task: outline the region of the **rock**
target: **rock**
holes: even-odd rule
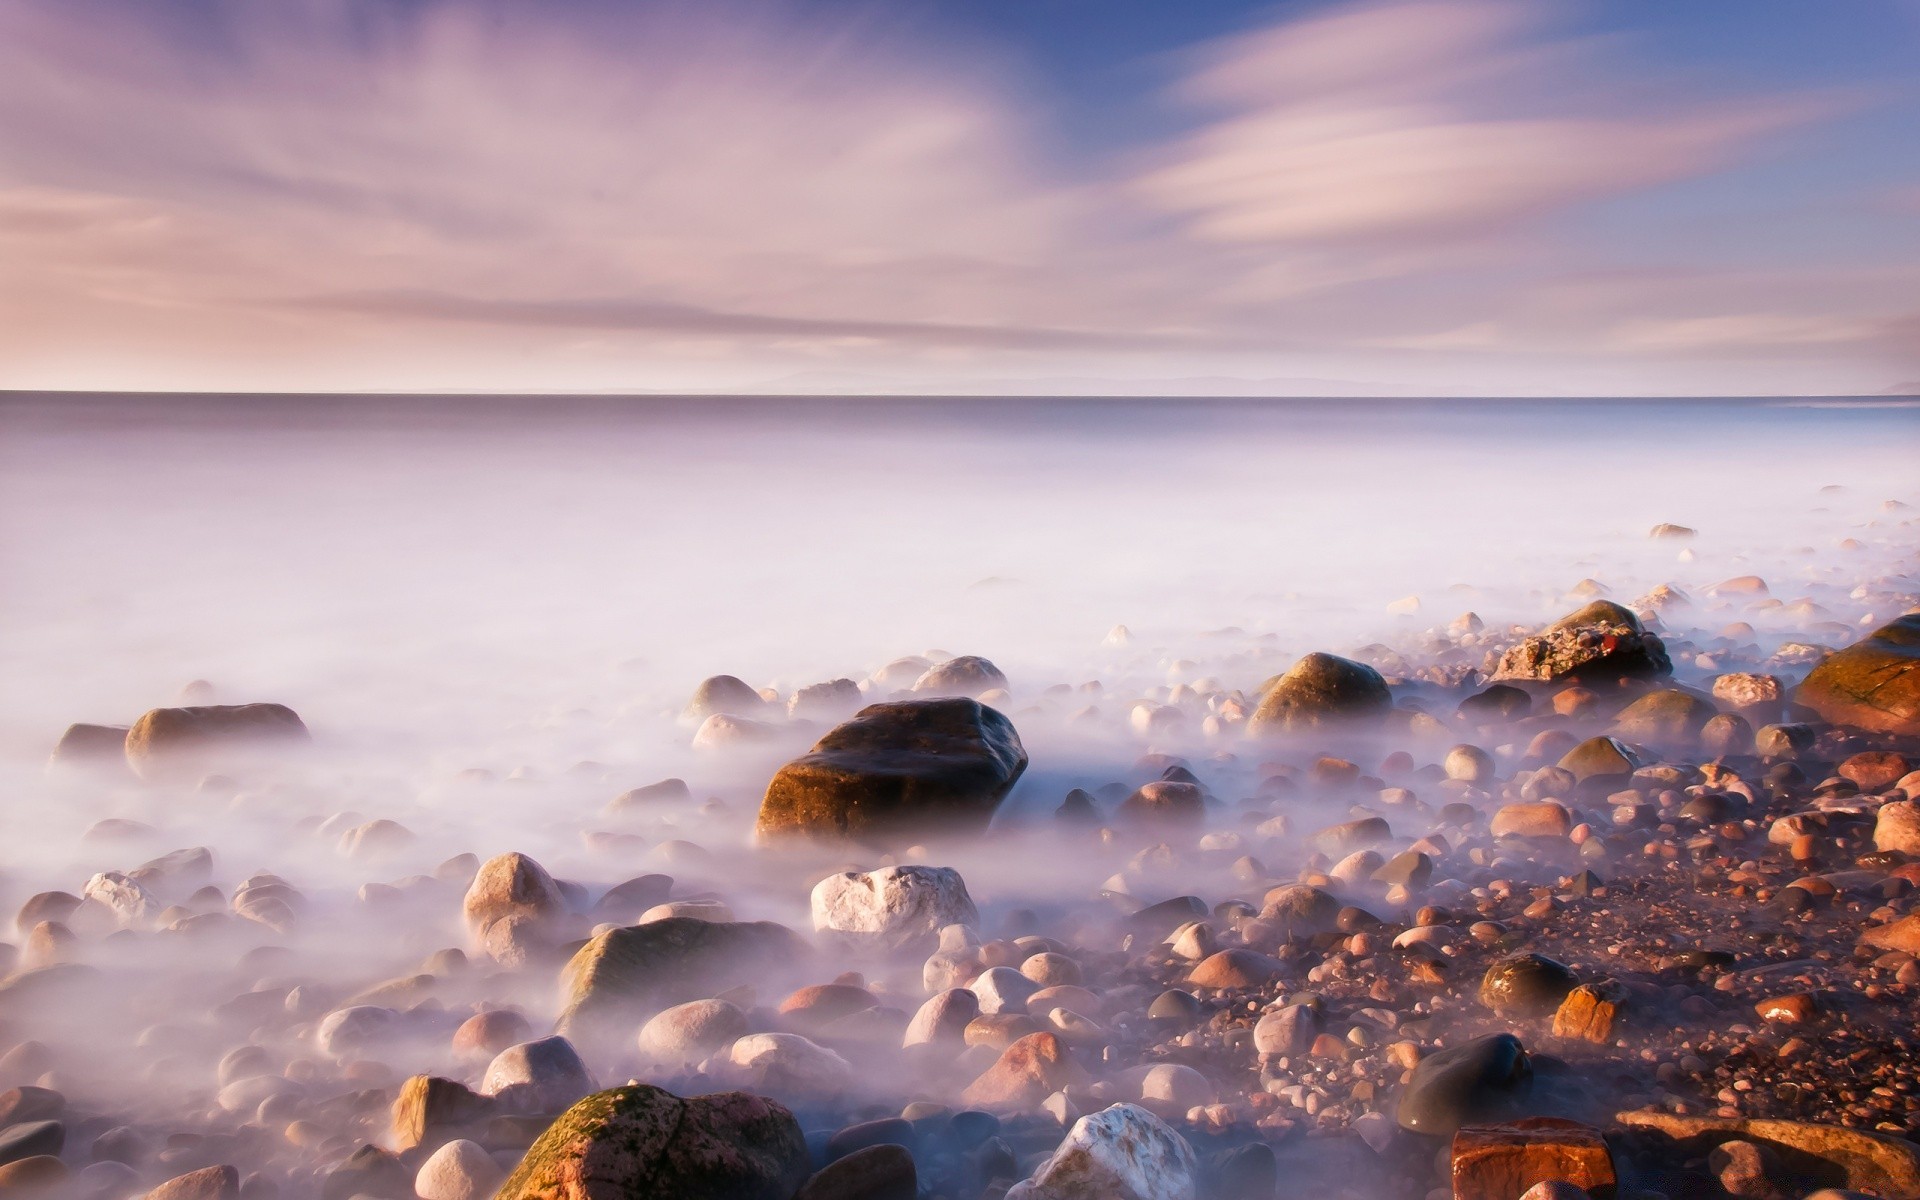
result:
[[[505,1175],[488,1151],[472,1140],[457,1139],[444,1144],[422,1164],[415,1178],[414,1191],[419,1200],[489,1200]]]
[[[1817,737],[1817,732],[1812,726],[1801,723],[1781,723],[1764,726],[1756,732],[1754,752],[1768,759],[1790,759],[1812,748]]]
[[[315,1043],[322,1052],[340,1062],[365,1057],[378,1057],[404,1030],[404,1018],[391,1008],[373,1005],[353,1005],[329,1012],[316,1027]]]
[[[54,1194],[69,1177],[69,1172],[60,1159],[49,1155],[34,1155],[0,1166],[0,1199],[15,1200]]]
[[[1867,928],[1858,936],[1861,945],[1920,957],[1920,913],[1899,918],[1891,923]]]
[[[1040,985],[1014,969],[1006,967],[994,967],[982,972],[969,986],[980,1002],[981,1013],[989,1015],[1009,1012],[1024,1013],[1029,999],[1040,990]]]
[[[1196,830],[1205,823],[1205,792],[1195,783],[1161,780],[1145,784],[1126,798],[1115,811],[1116,818],[1136,827],[1152,830]]]
[[[918,1178],[912,1154],[904,1145],[881,1143],[861,1148],[833,1161],[812,1176],[793,1200],[914,1200],[917,1193]]]
[[[1450,1171],[1455,1200],[1508,1200],[1543,1182],[1560,1181],[1602,1195],[1613,1195],[1617,1180],[1611,1156],[1599,1130],[1573,1121],[1549,1117],[1534,1117],[1502,1125],[1462,1127],[1452,1141]]]
[[[1443,1136],[1452,1134],[1463,1125],[1506,1117],[1531,1087],[1532,1068],[1521,1042],[1511,1034],[1495,1034],[1435,1052],[1421,1059],[1399,1098],[1396,1118],[1403,1128],[1418,1133]]]
[[[1586,1189],[1562,1180],[1550,1180],[1536,1183],[1519,1196],[1519,1200],[1591,1200],[1590,1194]],[[1644,1192],[1638,1195],[1645,1196],[1649,1194]]]
[[[1335,931],[1342,906],[1338,899],[1322,889],[1303,884],[1288,884],[1273,889],[1264,896],[1260,920],[1275,926],[1283,939],[1310,939]]]
[[[142,885],[121,872],[109,871],[94,875],[87,883],[82,894],[85,900],[102,905],[121,927],[141,926],[146,924],[159,914],[161,906]]]
[[[19,1123],[52,1119],[62,1115],[67,1105],[63,1093],[53,1089],[29,1085],[10,1088],[0,1094],[0,1130]]]
[[[1864,751],[1850,756],[1837,766],[1836,774],[1855,783],[1865,793],[1877,793],[1891,788],[1914,769],[1913,763],[1904,755],[1890,751]]]
[[[963,988],[951,988],[936,994],[921,1005],[910,1022],[903,1038],[903,1046],[934,1045],[957,1050],[963,1042],[967,1026],[981,1014],[979,1000],[973,991]]]
[[[914,682],[911,691],[932,697],[964,697],[977,699],[985,692],[1009,687],[1006,677],[991,661],[978,656],[960,656],[931,667]]]
[[[377,819],[351,828],[341,835],[338,846],[341,853],[349,857],[375,859],[396,854],[409,848],[416,839],[413,833],[397,822],[387,819]]]
[[[1493,816],[1490,827],[1493,837],[1546,838],[1565,838],[1573,827],[1572,815],[1564,806],[1551,801],[1513,803],[1502,806]]]
[[[1773,1155],[1758,1144],[1741,1140],[1732,1140],[1715,1147],[1708,1155],[1708,1168],[1727,1195],[1745,1200],[1773,1200],[1785,1191],[1779,1186],[1781,1172]]]
[[[1694,745],[1706,724],[1717,715],[1717,708],[1710,702],[1682,689],[1670,688],[1650,692],[1634,701],[1616,716],[1612,728],[1616,735],[1630,742],[1665,747],[1686,748]]]
[[[788,714],[790,718],[805,720],[838,721],[855,712],[864,702],[864,695],[852,679],[838,678],[833,680],[800,688],[788,702]]]
[[[477,935],[483,935],[494,922],[511,917],[522,917],[538,924],[550,922],[565,913],[565,904],[558,885],[541,865],[526,855],[515,852],[500,855],[488,860],[474,878],[464,898],[463,911],[468,928]]]
[[[1920,613],[1909,613],[1878,629],[1872,635],[1838,651],[1813,668],[1794,693],[1794,700],[1827,721],[1870,731],[1911,736],[1920,735]]]
[[[1641,765],[1637,756],[1619,741],[1611,737],[1595,737],[1582,742],[1566,753],[1557,763],[1558,767],[1571,773],[1578,782],[1597,777],[1628,776]]]
[[[1192,986],[1222,989],[1265,988],[1279,979],[1285,972],[1285,964],[1273,957],[1243,948],[1234,948],[1216,952],[1195,966],[1186,978]]]
[[[276,703],[153,709],[141,716],[124,736],[125,759],[139,778],[151,782],[177,782],[195,779],[216,768],[231,768],[262,754],[311,741],[308,729],[293,710]]]
[[[691,722],[701,722],[712,716],[721,714],[749,717],[759,716],[766,710],[766,702],[757,691],[736,676],[720,675],[705,679],[696,688],[684,713],[684,718]]]
[[[39,1120],[17,1123],[0,1130],[0,1165],[39,1155],[59,1156],[65,1144],[66,1128],[63,1122],[56,1120]]]
[[[1492,756],[1482,748],[1468,744],[1457,744],[1449,750],[1443,763],[1444,772],[1449,779],[1470,783],[1482,783],[1493,779],[1496,774],[1496,765]]]
[[[510,1009],[496,1009],[479,1013],[469,1018],[456,1029],[452,1039],[452,1051],[462,1060],[489,1061],[501,1051],[519,1042],[530,1040],[531,1027],[523,1015]]]
[[[436,1144],[469,1132],[493,1115],[493,1104],[488,1098],[477,1094],[458,1081],[426,1075],[414,1075],[403,1083],[390,1113],[394,1147],[404,1153],[424,1144]]]
[[[1393,708],[1390,690],[1379,672],[1368,665],[1318,651],[1300,659],[1266,689],[1248,724],[1249,734],[1264,735],[1377,722]]]
[[[1874,845],[1877,850],[1920,855],[1920,802],[1909,800],[1888,801],[1877,811],[1873,834]]]
[[[395,1154],[373,1145],[363,1145],[327,1175],[321,1186],[321,1200],[349,1200],[362,1195],[376,1200],[405,1200],[412,1196],[413,1172]]]
[[[1528,715],[1532,706],[1532,698],[1525,690],[1506,684],[1494,684],[1460,702],[1456,711],[1461,718],[1475,724],[1496,724],[1518,720]]]
[[[1559,1004],[1554,1016],[1553,1033],[1558,1037],[1579,1039],[1602,1045],[1611,1044],[1621,1008],[1626,1002],[1627,993],[1625,988],[1610,980],[1575,986]]]
[[[1670,675],[1671,667],[1664,645],[1657,636],[1646,631],[1638,618],[1628,609],[1609,601],[1597,600],[1505,651],[1496,666],[1491,680],[1604,681]]]
[[[1700,730],[1698,741],[1700,752],[1707,757],[1715,758],[1751,754],[1754,747],[1754,731],[1752,725],[1743,717],[1736,713],[1719,713],[1708,720]]]
[[[643,813],[660,807],[688,803],[692,798],[691,790],[683,779],[672,777],[650,784],[627,790],[608,802],[605,810],[609,816],[624,813]]]
[[[72,724],[61,736],[51,754],[48,764],[49,770],[91,770],[123,775],[129,770],[124,748],[128,727]]]
[[[1019,1111],[1033,1108],[1054,1092],[1080,1083],[1085,1074],[1070,1057],[1065,1043],[1053,1033],[1040,1032],[1022,1037],[1002,1052],[998,1060],[964,1090],[960,1096],[962,1104],[994,1111]]]
[[[793,969],[808,960],[811,948],[793,931],[773,922],[715,923],[687,917],[675,917],[634,926],[599,932],[577,951],[561,973],[564,1008],[557,1027],[562,1034],[598,1038],[669,1005],[712,995],[733,986],[756,982],[768,973]],[[620,1031],[620,1040],[633,1035]]]
[[[804,1033],[816,1033],[837,1020],[876,1007],[878,999],[863,987],[847,984],[808,985],[790,994],[779,1006],[778,1013],[788,1027]]]
[[[1712,681],[1711,694],[1715,699],[1751,718],[1764,722],[1772,720],[1779,714],[1785,698],[1785,690],[1779,677],[1770,674],[1731,673],[1718,676]]]
[[[1501,1015],[1535,1017],[1554,1012],[1578,983],[1573,974],[1565,965],[1543,955],[1527,953],[1510,956],[1496,961],[1484,975],[1479,993],[1481,1002]]]
[[[758,816],[757,833],[763,839],[797,836],[884,844],[932,833],[969,834],[980,833],[1027,766],[1027,755],[1013,726],[1002,714],[971,699],[932,699],[870,705],[819,740],[808,754],[783,766],[769,785]]]
[[[1788,1173],[1824,1186],[1839,1186],[1884,1196],[1920,1197],[1920,1150],[1910,1141],[1835,1126],[1777,1120],[1679,1116],[1655,1110],[1617,1113],[1618,1123],[1664,1135],[1693,1153],[1736,1138],[1761,1145],[1774,1153]]]
[[[1079,1118],[1051,1157],[1028,1179],[1017,1184],[1006,1193],[1006,1200],[1194,1200],[1199,1194],[1199,1167],[1192,1149],[1185,1139],[1143,1107],[1117,1103],[1100,1112]]]
[[[757,1091],[811,1098],[831,1098],[845,1091],[853,1081],[853,1068],[843,1057],[803,1036],[790,1033],[756,1033],[738,1039],[727,1052],[725,1072],[728,1078]]]
[[[230,1165],[216,1165],[193,1171],[166,1180],[149,1191],[145,1200],[239,1200],[240,1192],[239,1170]]]
[[[533,1114],[558,1113],[594,1089],[595,1083],[571,1042],[566,1037],[554,1036],[508,1047],[492,1060],[483,1077],[480,1093],[493,1098],[507,1110]]]
[[[704,999],[673,1006],[655,1015],[642,1026],[638,1036],[639,1050],[655,1063],[675,1067],[691,1066],[728,1047],[748,1032],[749,1024],[745,1013],[734,1004],[720,999]]]
[[[686,1100],[649,1085],[632,1084],[587,1097],[571,1107],[540,1136],[495,1194],[497,1200],[626,1200],[643,1195],[653,1200],[790,1200],[809,1172],[805,1136],[790,1112],[776,1103],[736,1091]]]
[[[883,956],[906,951],[924,954],[934,946],[940,929],[948,925],[978,926],[980,916],[959,873],[951,868],[908,865],[888,867],[868,872],[846,872],[829,876],[814,887],[811,896],[812,917],[815,930],[828,936],[824,939],[851,950]]]
[[[1254,1026],[1253,1040],[1256,1051],[1264,1057],[1289,1057],[1305,1053],[1312,1045],[1320,1030],[1320,1022],[1313,1008],[1306,1004],[1290,1004],[1264,1014]]]

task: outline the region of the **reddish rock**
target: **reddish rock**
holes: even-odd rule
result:
[[[1888,789],[1914,769],[1912,763],[1903,755],[1890,751],[1866,751],[1850,756],[1838,765],[1837,774],[1853,782],[1864,792],[1879,792]]]
[[[1626,1000],[1626,989],[1613,981],[1599,981],[1575,987],[1561,1003],[1554,1016],[1553,1033],[1558,1037],[1579,1039],[1599,1044],[1608,1044],[1612,1042],[1620,1011]]]
[[[1462,1127],[1454,1136],[1451,1154],[1451,1172],[1454,1200],[1517,1200],[1536,1184],[1561,1180],[1589,1190],[1589,1194],[1611,1196],[1617,1181],[1610,1153],[1598,1130],[1574,1121],[1538,1116],[1503,1125]]]
[[[1052,1033],[1042,1032],[1024,1036],[1008,1047],[994,1064],[963,1091],[960,1098],[963,1105],[998,1111],[1032,1109],[1054,1092],[1081,1082],[1085,1073],[1070,1057],[1065,1043]]]

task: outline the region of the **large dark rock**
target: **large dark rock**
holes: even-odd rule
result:
[[[292,709],[278,703],[153,709],[142,716],[126,734],[123,747],[127,763],[145,781],[192,779],[212,768],[281,747],[311,740],[306,726]]]
[[[1878,732],[1920,736],[1920,613],[1909,613],[1878,629],[1870,636],[1835,653],[1814,668],[1794,693],[1795,701],[1830,722]]]
[[[1267,687],[1249,722],[1249,731],[1258,735],[1376,722],[1392,708],[1391,693],[1383,677],[1372,666],[1317,651],[1302,658]]]
[[[1491,965],[1483,976],[1479,994],[1482,1003],[1503,1016],[1537,1017],[1552,1014],[1579,982],[1565,965],[1538,953],[1523,953],[1502,958]]]
[[[806,755],[783,766],[770,783],[760,811],[757,832],[763,839],[796,836],[886,844],[934,833],[980,833],[1027,766],[1028,757],[1011,722],[999,712],[968,698],[903,701],[870,705],[820,739]]]
[[[1515,1114],[1515,1106],[1531,1087],[1532,1068],[1521,1042],[1511,1034],[1496,1034],[1433,1053],[1419,1062],[1398,1101],[1397,1120],[1402,1127],[1417,1133],[1441,1136],[1451,1135],[1462,1125],[1502,1119]]]
[[[536,1141],[495,1194],[495,1200],[624,1200],[643,1196],[651,1200],[790,1200],[808,1174],[808,1152],[799,1124],[788,1110],[772,1101],[738,1091],[685,1099],[650,1085],[632,1084],[587,1096],[561,1115]]]
[[[725,923],[675,917],[601,932],[579,949],[562,971],[562,986],[565,1003],[558,1030],[569,1037],[592,1037],[609,1029],[632,1031],[643,1019],[670,1005],[703,998],[744,983],[765,983],[769,975],[785,971],[804,961],[812,950],[793,930],[772,922]]]
[[[1625,606],[1599,599],[1507,650],[1499,660],[1491,679],[1555,681],[1570,680],[1611,682],[1631,678],[1652,678],[1671,674],[1671,664],[1662,641],[1644,628],[1639,618]]]

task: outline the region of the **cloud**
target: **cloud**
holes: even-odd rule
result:
[[[1578,204],[1712,171],[1765,135],[1832,110],[1831,100],[1640,103],[1625,112],[1612,90],[1586,86],[1603,46],[1588,39],[1542,40],[1541,7],[1512,0],[1414,0],[1349,8],[1224,42],[1203,53],[1181,92],[1218,113],[1172,148],[1138,183],[1149,201],[1187,218],[1200,237],[1241,243],[1442,238],[1488,233]]]

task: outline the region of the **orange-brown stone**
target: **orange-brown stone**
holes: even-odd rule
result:
[[[1558,1037],[1580,1039],[1599,1044],[1611,1043],[1621,1008],[1626,1000],[1626,990],[1614,981],[1599,981],[1575,987],[1567,996],[1556,1011],[1553,1024],[1553,1034]]]
[[[1613,1200],[1617,1181],[1609,1151],[1598,1130],[1580,1123],[1557,1118],[1537,1117],[1502,1125],[1462,1127],[1454,1136],[1451,1154],[1451,1171],[1454,1200],[1517,1200],[1531,1187],[1540,1182],[1563,1181],[1585,1189],[1597,1200]]]

